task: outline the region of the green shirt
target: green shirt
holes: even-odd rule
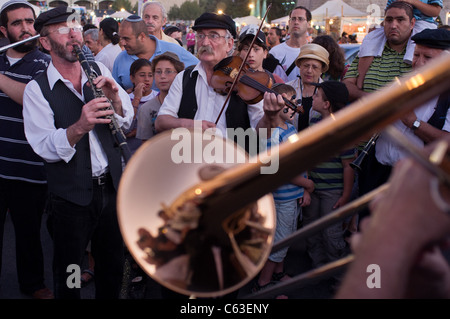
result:
[[[412,67],[411,65],[404,62],[403,59],[407,47],[400,53],[390,48],[386,42],[382,55],[374,58],[365,76],[363,90],[366,92],[370,92],[378,90],[393,81],[395,77],[400,77],[410,72]],[[345,75],[344,79],[347,78],[355,78],[359,75],[358,68],[359,57],[356,57]]]

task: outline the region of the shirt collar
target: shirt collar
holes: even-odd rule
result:
[[[51,61],[47,70],[47,72],[48,82],[51,90],[54,86],[58,80],[60,80],[64,83],[71,83],[71,82],[63,78],[63,77],[56,68],[53,64]],[[87,82],[87,77],[83,71],[82,74],[82,84],[84,85],[85,82]]]

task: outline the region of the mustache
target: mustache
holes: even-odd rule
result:
[[[146,25],[147,27],[151,27],[155,28],[155,25],[151,23],[147,23]]]
[[[25,35],[34,36],[29,32],[25,32],[27,31],[23,32],[24,33],[20,34],[19,38],[23,37]]]
[[[198,50],[198,54],[200,55],[204,53],[213,54],[214,52],[211,46],[201,46]]]

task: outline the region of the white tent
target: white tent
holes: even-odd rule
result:
[[[131,15],[132,14],[125,10],[123,11],[117,11],[115,12],[111,15],[109,16],[112,18],[120,19],[124,19]]]
[[[270,21],[272,25],[273,24],[277,24],[279,25],[286,26],[288,24],[289,16],[283,16],[285,17],[278,18]]]
[[[350,6],[341,0],[330,0],[325,3],[321,6],[311,12],[312,16],[314,20],[321,20],[326,18],[345,17],[361,17],[369,15],[364,12],[358,10]]]
[[[253,24],[260,25],[262,20],[254,16],[247,16],[243,17],[239,17],[234,19],[234,22],[239,25],[248,25]]]

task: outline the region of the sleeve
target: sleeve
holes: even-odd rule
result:
[[[264,114],[263,107],[263,100],[262,100],[256,104],[249,104],[248,107],[248,112],[250,123],[251,128],[256,128],[257,125],[259,121],[260,121]]]
[[[23,112],[25,135],[30,145],[36,153],[49,163],[61,161],[69,162],[75,153],[75,148],[71,147],[68,141],[66,133],[66,129],[57,129],[54,125],[54,114],[44,96],[37,82],[33,80],[26,85],[23,100]]]
[[[134,113],[133,107],[131,103],[131,100],[128,93],[123,89],[117,81],[116,81],[119,91],[119,95],[122,102],[123,117],[115,113],[115,117],[119,126],[126,130],[130,128],[133,121]],[[114,78],[108,68],[102,63],[98,62],[100,68],[102,73],[105,77]]]

